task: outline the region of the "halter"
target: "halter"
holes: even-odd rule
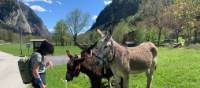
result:
[[[113,46],[113,44],[114,46],[113,41],[111,41],[111,47],[112,45],[111,49],[112,48],[111,54],[112,52],[113,56],[111,56],[111,60],[109,59],[107,59],[108,63],[112,63],[114,59],[116,54],[114,49]]]
[[[112,62],[114,59],[116,54],[114,49],[113,46],[113,41],[111,41],[112,51],[110,52],[114,55],[111,56],[111,59],[104,60],[105,58],[104,57],[100,57],[97,55],[93,53],[94,56],[98,59],[102,61],[103,61],[104,64],[106,60],[108,63],[112,63]]]

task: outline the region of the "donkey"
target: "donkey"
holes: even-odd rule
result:
[[[110,77],[113,76],[111,69],[110,70],[109,66],[105,66],[99,65],[96,63],[96,57],[95,57],[91,55],[90,55],[92,47],[93,47],[95,46],[91,46],[91,47],[87,49],[82,51],[81,54],[81,58],[72,56],[72,57],[70,56],[72,61],[70,61],[67,65],[67,69],[66,80],[69,81],[73,80],[73,78],[78,76],[80,72],[84,73],[89,77],[91,85],[91,88],[101,88],[104,86],[101,86],[101,82],[102,78],[104,78],[108,79],[109,85],[110,88],[111,86]]]
[[[156,62],[157,50],[156,46],[152,43],[150,42],[146,42],[139,45],[135,47],[125,47],[119,44],[115,41],[112,38],[111,33],[107,33],[105,36],[99,29],[98,32],[99,33],[100,33],[102,37],[102,39],[100,40],[95,48],[94,54],[95,52],[96,57],[104,59],[106,59],[106,60],[111,68],[112,72],[113,72],[114,78],[117,84],[116,87],[117,88],[128,88],[128,83],[129,76],[127,75],[134,73],[146,72],[147,79],[147,83],[146,87],[149,88],[151,87],[151,83],[156,66]],[[121,87],[119,86],[120,82],[121,83]]]

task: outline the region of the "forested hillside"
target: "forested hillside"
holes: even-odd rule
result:
[[[106,30],[110,28],[111,25],[108,23],[112,23],[113,28],[112,29],[114,30],[113,35],[115,39],[119,42],[123,41],[122,40],[123,35],[128,32],[134,31],[136,39],[136,41],[140,42],[147,41],[152,41],[158,45],[163,42],[167,39],[174,39],[176,43],[177,42],[178,42],[180,37],[184,39],[185,39],[187,45],[188,44],[198,42],[199,42],[199,38],[200,34],[199,31],[200,2],[199,0],[113,0],[113,2],[104,9],[99,15],[96,21],[89,32],[97,28],[101,28],[102,30]]]

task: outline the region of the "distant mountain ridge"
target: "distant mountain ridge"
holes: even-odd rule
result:
[[[20,31],[21,28],[24,35],[25,34],[30,34],[38,36],[49,36],[50,34],[50,33],[47,28],[42,21],[35,13],[31,8],[27,6],[23,3],[22,2],[18,2],[15,0],[1,0],[0,3],[0,27],[7,30],[11,30],[17,33],[21,32]]]
[[[131,16],[135,14],[136,14],[139,8],[139,6],[141,2],[141,0],[112,0],[112,3],[104,8],[105,9],[101,11],[97,19],[96,20],[96,21],[92,26],[90,30],[94,30],[97,27],[101,27],[104,31],[107,27],[108,29],[109,23],[115,24],[114,25],[120,22],[120,20],[129,17],[127,16]]]

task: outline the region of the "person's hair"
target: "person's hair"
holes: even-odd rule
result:
[[[42,55],[53,54],[54,52],[54,46],[49,42],[45,40],[44,42],[43,40],[38,50],[36,51],[38,52]]]

